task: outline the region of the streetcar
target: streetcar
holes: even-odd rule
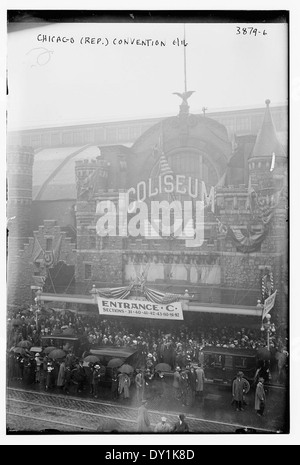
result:
[[[94,347],[90,349],[90,354],[96,355],[99,359],[100,364],[105,367],[105,377],[102,382],[105,384],[110,384],[112,377],[114,368],[116,369],[121,365],[110,365],[109,362],[114,359],[119,359],[122,361],[122,365],[126,364],[130,365],[134,369],[138,367],[139,363],[140,355],[138,350],[134,348],[128,347],[121,347],[105,346],[100,347]],[[133,371],[129,375],[132,382]]]
[[[250,384],[254,381],[257,368],[257,364],[258,360],[257,355],[257,350],[253,349],[221,348],[223,347],[203,347],[204,359],[204,364],[205,378],[209,381],[218,384],[227,385],[231,385],[233,380],[236,376],[238,371],[242,371],[244,374],[244,378],[248,380]]]
[[[67,352],[72,351],[76,357],[80,358],[84,352],[89,350],[89,344],[86,336],[67,336],[61,335],[59,336],[49,335],[47,336],[42,336],[41,341],[42,346],[42,350],[48,346],[52,346],[63,350]]]

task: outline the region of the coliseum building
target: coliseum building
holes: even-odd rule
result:
[[[7,306],[31,304],[38,288],[42,291],[41,299],[61,308],[76,308],[83,311],[97,311],[96,305],[91,294],[92,289],[123,288],[131,286],[136,295],[141,293],[141,281],[160,293],[173,293],[186,296],[183,307],[185,316],[205,313],[208,317],[238,318],[242,325],[252,318],[260,324],[257,300],[263,301],[277,289],[274,313],[278,324],[286,324],[288,311],[287,284],[288,280],[287,171],[287,107],[283,105],[272,107],[268,99],[262,108],[197,114],[191,114],[184,100],[176,117],[15,131],[8,134],[7,172],[8,184],[8,200],[7,205],[8,233]],[[204,202],[204,241],[191,247],[188,239],[184,240],[173,234],[167,237],[147,233],[136,237],[126,234],[101,236],[96,232],[101,213],[96,209],[100,202],[112,201],[119,219],[118,196],[127,192],[142,196],[149,205],[152,196],[142,191],[151,179],[153,191],[166,176],[169,181],[169,190],[158,190],[155,200],[180,202],[191,201],[193,213],[197,199],[191,195],[196,181],[203,187],[196,192]],[[181,190],[173,184],[180,179]]]

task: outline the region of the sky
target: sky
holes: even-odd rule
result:
[[[209,110],[263,106],[266,99],[270,99],[272,104],[287,103],[288,83],[287,79],[288,63],[287,24],[186,23],[157,23],[100,23],[54,23],[47,25],[41,24],[35,27],[8,33],[7,50],[8,84],[9,88],[8,105],[8,129],[97,122],[176,115],[181,101],[173,92],[184,92],[186,75],[187,90],[196,91],[189,100],[190,113],[201,113],[203,106]],[[165,46],[140,46],[135,43],[128,45],[118,44],[125,39],[149,39],[165,42]],[[102,39],[100,43],[85,43],[86,38],[93,39]],[[65,42],[56,42],[58,37],[74,40]],[[186,47],[181,42],[184,38],[184,27]],[[247,27],[247,33],[243,34],[243,27]],[[45,35],[46,41],[39,40]],[[254,28],[251,34],[250,27]]]

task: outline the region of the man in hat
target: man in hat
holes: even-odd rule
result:
[[[204,386],[205,378],[205,373],[203,367],[201,363],[198,363],[198,366],[195,372],[196,374],[196,394],[202,401],[203,399]]]
[[[161,417],[161,421],[155,425],[154,432],[159,433],[167,433],[171,432],[171,426],[167,421],[166,417],[162,416],[164,417]]]
[[[173,376],[173,387],[175,391],[175,396],[177,400],[181,398],[182,393],[181,388],[181,376],[180,374],[181,370],[179,366],[177,366]]]
[[[94,396],[94,398],[98,398],[99,392],[99,388],[101,376],[100,365],[98,364],[97,363],[94,367],[92,378],[92,388]]]
[[[137,431],[141,433],[149,432],[151,431],[149,415],[148,414],[147,405],[147,401],[143,400],[141,405],[138,410],[137,425]]]
[[[116,369],[113,369],[112,374],[112,380],[111,391],[113,401],[118,399],[118,378]]]
[[[236,405],[236,410],[239,411],[243,411],[243,408],[242,408],[244,400],[244,396],[248,393],[250,389],[250,385],[248,381],[244,378],[244,376],[243,372],[239,371],[234,381],[233,380],[232,389],[233,401]]]
[[[179,414],[178,420],[174,426],[173,428],[173,432],[178,433],[185,433],[189,432],[189,427],[186,421],[185,420],[185,415],[183,414]]]
[[[260,377],[256,388],[255,397],[255,409],[257,413],[257,415],[262,416],[264,412],[266,400],[266,396],[264,388],[264,378]]]

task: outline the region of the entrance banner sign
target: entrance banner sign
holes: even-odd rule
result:
[[[97,296],[98,307],[100,315],[109,315],[133,317],[172,320],[183,320],[183,314],[181,302],[174,302],[166,305],[154,303],[149,301],[134,300],[108,299]]]

